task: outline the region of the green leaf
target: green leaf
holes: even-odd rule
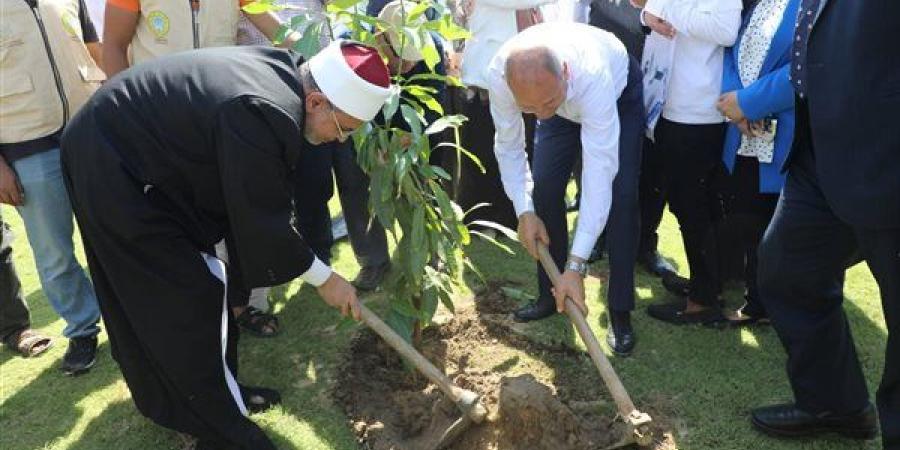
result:
[[[428,249],[425,243],[425,239],[426,227],[424,222],[425,210],[423,206],[415,209],[413,216],[413,220],[410,232],[411,233],[409,250],[410,254],[409,267],[410,265],[410,273],[420,276],[424,268],[429,257],[427,253]]]
[[[528,301],[534,299],[534,296],[520,289],[519,289],[504,286],[500,288],[504,295],[512,299],[522,301],[520,302]]]
[[[411,129],[414,139],[418,139],[422,134],[422,127],[425,123],[425,118],[412,107],[406,104],[402,104],[400,107],[402,115]]]
[[[428,94],[435,94],[439,91],[436,88],[412,83],[407,83],[402,85],[402,89],[408,92],[412,95],[417,96]]]
[[[428,1],[424,1],[417,3],[415,7],[410,10],[407,14],[407,23],[413,23],[432,6],[432,2]]]
[[[391,300],[391,305],[393,309],[404,316],[416,319],[420,317],[420,311],[415,308],[412,303],[408,297],[400,297],[396,296]]]
[[[390,95],[383,107],[383,113],[385,124],[390,124],[400,104],[401,90],[399,86],[392,84],[390,87],[391,91]]]
[[[494,238],[489,236],[488,235],[476,230],[469,230],[470,233],[479,237],[487,241],[493,245],[501,249],[507,253],[511,255],[515,255],[515,252],[508,246],[498,241]]]
[[[402,32],[400,45],[401,51],[396,52],[399,54],[403,53],[402,49],[409,47],[417,49],[422,49],[423,45],[423,39],[418,28],[405,26],[400,31]]]
[[[517,233],[511,229],[500,224],[491,221],[479,220],[475,220],[471,222],[470,221],[470,225],[479,226],[489,228],[496,230],[504,235],[508,238],[513,240],[517,240]]]
[[[425,131],[425,135],[432,135],[443,131],[449,127],[459,127],[468,119],[464,116],[460,115],[453,115],[449,116],[443,116],[431,123]],[[454,144],[444,143],[452,146],[456,147]]]
[[[485,169],[479,158],[458,144],[445,142],[437,145],[436,147],[448,147],[452,148],[465,155],[479,168],[482,174],[486,173]]]
[[[459,79],[455,77],[442,75],[434,73],[424,73],[420,74],[414,75],[406,79],[407,83],[412,83],[421,80],[435,80],[442,81],[452,86],[459,87],[464,87],[464,86]]]
[[[355,6],[364,0],[331,0],[328,4],[325,11],[335,13],[348,10]]]
[[[385,321],[395,332],[408,342],[412,342],[412,337],[414,326],[414,319],[411,318],[404,315],[392,308]]]
[[[461,27],[454,22],[451,15],[447,14],[439,19],[431,21],[423,25],[424,28],[438,33],[445,39],[449,41],[462,40],[471,38],[471,33],[466,29]]]
[[[439,300],[438,297],[438,292],[439,288],[425,288],[422,294],[422,307],[419,313],[420,320],[426,325],[430,324],[437,310]]]
[[[431,36],[422,28],[421,33],[423,34],[422,39],[425,43],[424,45],[418,47],[420,50],[426,64],[430,71],[434,72],[437,64],[441,61],[441,57]]]
[[[316,22],[310,24],[304,31],[300,39],[293,45],[293,49],[302,55],[307,59],[311,58],[321,50],[321,41],[320,39],[323,22]]]
[[[431,170],[441,178],[442,178],[446,180],[452,180],[452,178],[450,174],[445,171],[442,167],[438,166],[429,166]]]
[[[274,12],[282,10],[283,6],[278,5],[274,3],[274,0],[258,0],[244,6],[241,8],[245,13],[250,14],[259,14],[266,13],[271,11]]]
[[[335,331],[340,332],[354,328],[360,324],[349,317],[345,317],[339,321],[335,328]]]
[[[275,35],[272,40],[273,43],[277,45],[283,42],[285,38],[292,29],[286,25],[282,23],[279,27]]]
[[[433,111],[440,115],[444,115],[444,110],[441,104],[432,96],[428,94],[424,94],[416,97],[420,102]]]

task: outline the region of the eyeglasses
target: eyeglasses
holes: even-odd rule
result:
[[[338,134],[338,138],[340,142],[344,142],[349,134],[355,130],[349,129],[344,129],[339,122],[336,116],[333,104],[330,109],[331,118],[332,117],[336,127]]]

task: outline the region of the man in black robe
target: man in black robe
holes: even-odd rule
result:
[[[236,383],[236,328],[226,305],[227,273],[247,287],[278,285],[299,277],[315,286],[325,302],[358,319],[358,304],[354,288],[316,257],[295,226],[291,179],[306,170],[295,163],[312,144],[346,139],[353,130],[374,116],[390,93],[388,72],[374,48],[338,41],[307,62],[291,51],[258,47],[207,49],[173,55],[137,66],[109,80],[70,123],[63,137],[62,154],[65,176],[113,350],[139,411],[159,424],[198,437],[198,448],[263,450],[276,448],[257,425],[246,418],[249,394],[274,391],[247,388]],[[225,238],[230,258],[228,270],[214,255],[213,245]]]

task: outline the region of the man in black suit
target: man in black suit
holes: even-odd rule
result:
[[[759,249],[759,281],[763,300],[788,354],[787,369],[796,403],[759,408],[752,412],[752,424],[769,435],[792,436],[836,432],[852,438],[870,439],[876,436],[875,416],[842,304],[844,272],[857,254],[866,260],[879,286],[888,333],[884,373],[876,398],[885,450],[900,450],[900,134],[897,130],[895,116],[900,107],[900,47],[893,44],[900,21],[900,2],[892,0],[861,2],[857,0],[802,0],[792,52],[791,80],[796,90],[797,120],[794,145],[787,166],[787,181],[774,216]]]

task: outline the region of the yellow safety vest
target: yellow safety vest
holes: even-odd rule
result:
[[[62,129],[66,123],[81,107],[106,78],[92,59],[83,41],[78,0],[38,0],[36,9],[32,9],[25,0],[2,0],[2,16],[0,20],[0,143],[9,144],[24,142],[48,136]]]
[[[140,15],[136,31],[131,43],[131,57],[134,64],[172,53],[198,48],[235,45],[238,21],[241,13],[237,0],[199,0],[199,8],[195,20],[189,0],[140,0]],[[194,43],[194,30],[196,24],[199,42]]]

